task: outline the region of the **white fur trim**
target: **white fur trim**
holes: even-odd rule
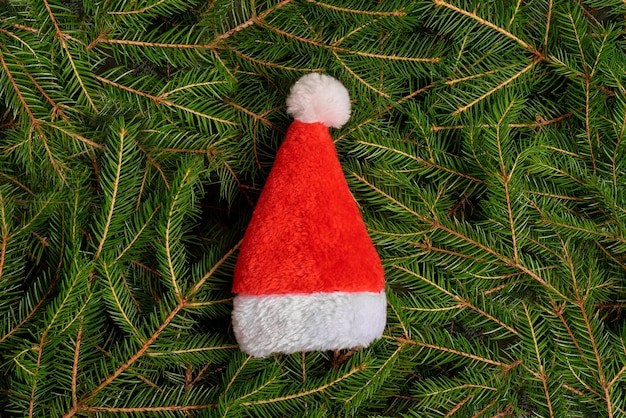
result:
[[[287,99],[287,112],[299,121],[307,123],[319,122],[328,127],[340,128],[349,120],[351,109],[349,94],[346,88],[336,79],[327,75],[316,73],[311,73],[302,77],[292,86],[289,97]]]
[[[254,296],[242,295],[235,296],[232,316],[235,335],[242,351],[257,357],[265,357],[272,353],[292,353],[302,351],[329,350],[366,346],[382,335],[386,322],[386,297],[383,291],[379,293],[370,292],[356,293],[342,292],[289,295]]]

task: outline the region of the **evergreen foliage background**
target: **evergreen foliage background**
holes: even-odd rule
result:
[[[241,1],[203,0],[0,0],[0,397],[0,417],[40,417],[197,416],[616,417],[626,415],[625,279],[626,275],[626,44],[624,20],[626,5],[622,0]],[[389,303],[386,335],[368,349],[249,358],[238,350],[230,327],[231,277],[241,237],[289,122],[283,105],[289,88],[301,74],[321,70],[344,81],[353,99],[353,116],[344,129],[333,132],[345,173],[385,265]]]

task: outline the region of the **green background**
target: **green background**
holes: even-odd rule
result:
[[[614,0],[253,1],[125,0],[0,0],[0,417],[216,416],[311,417],[371,416],[442,417],[616,417],[625,415],[626,139],[626,2]],[[291,84],[310,71],[322,71],[341,80],[350,92],[354,114],[344,128],[332,131],[344,172],[386,270],[389,320],[383,337],[367,349],[275,355],[261,360],[239,352],[230,323],[232,274],[241,238],[290,120],[283,105]]]

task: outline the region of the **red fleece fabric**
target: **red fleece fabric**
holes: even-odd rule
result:
[[[327,127],[319,123],[305,123],[294,120],[277,155],[244,237],[234,274],[233,292],[247,295],[306,294],[320,292],[380,292],[384,286],[384,274],[380,259],[372,243],[344,176],[333,142]]]

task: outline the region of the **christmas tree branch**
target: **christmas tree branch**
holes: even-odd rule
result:
[[[501,254],[489,247],[448,227],[441,224],[435,220],[431,220],[424,216],[416,212],[405,205],[398,201],[357,174],[353,172],[353,176],[374,190],[411,214],[421,222],[424,222],[433,228],[441,230],[466,242],[469,244],[478,248],[493,256],[507,265],[518,269],[563,299],[570,300],[565,296],[556,288],[547,282],[538,274],[504,255]]]
[[[4,54],[0,50],[0,62],[13,88],[21,103],[24,110],[31,121],[32,128],[37,131],[39,138],[44,146],[48,157],[52,166],[59,175],[62,180],[65,181],[65,177],[62,166],[59,164],[53,156],[46,137],[39,121],[35,116],[29,105],[23,95],[19,85],[16,82],[4,58]]]
[[[539,371],[530,371],[542,384],[545,397],[549,412],[550,417],[554,417],[553,407],[548,386],[548,377],[545,372],[544,365],[544,361],[541,357],[540,350],[535,329],[533,325],[533,320],[530,315],[527,305],[523,301],[522,304],[531,334]]]
[[[459,172],[450,169],[437,164],[433,160],[429,161],[418,156],[409,154],[405,152],[389,147],[379,144],[372,143],[363,141],[358,141],[356,142],[370,147],[382,149],[401,155],[414,160],[428,167],[443,171],[469,180],[478,183],[483,184],[487,184],[486,182],[478,178]]]
[[[150,10],[166,2],[168,0],[159,0],[154,3],[139,9],[129,10],[131,11],[108,11],[107,13],[110,15],[132,15],[145,13],[145,12]]]
[[[78,368],[79,361],[80,357],[80,353],[81,339],[83,330],[82,323],[82,318],[81,323],[78,328],[75,343],[73,361],[72,365],[71,382],[71,390],[72,402],[74,408],[78,403],[77,390]]]
[[[553,6],[553,0],[549,0],[548,8],[548,12],[546,18],[546,26],[543,45],[544,48],[547,48],[549,37],[550,27],[550,23],[552,18]]]
[[[394,10],[389,12],[379,11],[360,10],[349,8],[345,8],[336,6],[326,3],[321,2],[316,0],[305,0],[308,2],[314,4],[318,6],[332,10],[343,13],[352,13],[372,16],[391,17],[401,17],[406,16],[406,12],[402,8]]]
[[[514,128],[538,128],[552,124],[560,122],[572,116],[573,112],[569,112],[554,118],[547,120],[543,119],[542,117],[538,117],[539,120],[535,122],[517,123],[509,123],[507,127]],[[430,127],[433,132],[462,129],[468,128],[468,126],[462,125],[444,126],[440,126],[434,125]],[[482,128],[494,128],[497,126],[493,124],[479,124],[475,127]]]
[[[365,383],[347,399],[343,402],[346,404],[351,402],[365,390],[370,385],[374,382],[380,379],[380,375],[386,368],[391,361],[395,360],[405,346],[400,343],[396,349],[385,361],[371,377],[367,379]]]
[[[535,62],[533,62],[524,68],[511,77],[504,81],[474,100],[468,104],[464,106],[459,107],[450,115],[454,116],[467,111],[467,110],[488,97],[499,90],[512,82],[522,75],[527,72],[535,66]]]
[[[134,325],[125,311],[123,307],[119,297],[116,292],[114,286],[109,268],[105,261],[102,265],[103,271],[107,281],[108,286],[115,301],[115,305],[122,316],[125,322],[130,328],[132,332],[137,339],[140,343],[145,344],[145,339],[141,335]]]
[[[115,259],[115,261],[119,261],[133,246],[144,231],[150,223],[161,207],[161,204],[158,204],[152,211],[146,220],[146,221],[123,249],[119,253]]]
[[[518,360],[512,363],[499,362],[494,360],[458,350],[433,344],[396,337],[385,337],[384,338],[390,339],[402,344],[416,345],[417,346],[435,350],[456,355],[487,364],[500,367],[506,372],[522,363],[522,360]]]
[[[326,69],[319,67],[321,68],[300,68],[282,65],[277,63],[261,60],[245,54],[232,47],[228,47],[228,50],[232,52],[238,56],[244,59],[253,63],[272,68],[289,71],[304,72],[322,72]]]
[[[383,109],[375,111],[372,116],[357,124],[352,128],[348,130],[344,133],[340,135],[338,135],[334,141],[336,143],[342,139],[343,139],[364,126],[374,121],[382,115],[398,106],[403,103],[414,98],[419,95],[427,91],[435,86],[435,84],[430,84],[414,91],[398,100],[393,104],[386,106]]]
[[[506,116],[514,105],[514,101],[511,101],[500,118],[496,126],[496,141],[501,173],[501,179],[504,189],[504,193],[506,202],[509,226],[511,233],[511,245],[513,252],[513,260],[517,265],[519,262],[516,227],[514,223],[514,216],[511,203],[511,194],[509,189],[509,185],[518,160],[516,159],[508,173],[502,149],[502,142],[501,127]]]
[[[122,170],[122,164],[124,155],[125,141],[129,141],[130,139],[126,137],[127,131],[123,128],[121,128],[118,133],[119,137],[119,148],[117,154],[116,169],[115,176],[113,180],[108,213],[106,219],[98,246],[93,260],[98,260],[103,248],[105,242],[107,238],[108,233],[114,213]]]
[[[270,25],[260,20],[258,22],[260,26],[285,37],[300,42],[329,50],[335,54],[342,53],[360,56],[368,58],[373,58],[386,60],[416,62],[436,63],[440,61],[440,58],[436,57],[431,58],[425,57],[411,57],[392,55],[388,55],[364,52],[327,44],[317,41],[299,36]]]
[[[333,53],[336,59],[343,67],[350,74],[361,83],[371,90],[375,92],[381,96],[386,98],[390,98],[388,94],[380,90],[368,83],[362,78],[355,73],[339,56],[334,50]]]
[[[43,0],[43,2],[50,18],[50,19],[53,24],[55,29],[56,35],[66,55],[74,73],[77,81],[78,81],[82,90],[92,109],[94,110],[97,114],[98,110],[89,93],[84,83],[83,78],[80,74],[75,63],[70,50],[65,39],[70,37],[64,33],[60,28],[50,6],[48,0]]]
[[[236,123],[232,121],[216,117],[203,113],[173,102],[170,100],[159,97],[121,84],[100,76],[95,76],[96,79],[104,83],[132,93],[152,100],[156,104],[162,104],[166,106],[181,110],[188,113],[198,116],[202,118],[230,125],[236,125]]]
[[[331,387],[354,374],[364,370],[366,367],[365,363],[355,367],[347,373],[325,384],[313,389],[307,390],[302,392],[280,397],[247,402],[242,403],[242,405],[247,406],[265,404],[285,401],[298,398],[304,397],[312,394],[321,392],[330,387]]]
[[[522,46],[525,49],[535,55],[540,55],[536,48],[516,36],[508,31],[480,17],[474,12],[469,12],[465,10],[453,5],[449,3],[444,0],[433,0],[435,6],[442,6],[475,20],[478,24],[486,26],[498,32]]]
[[[150,413],[157,413],[178,412],[187,413],[193,411],[198,411],[217,408],[217,404],[206,404],[204,405],[176,405],[147,407],[108,407],[86,406],[80,406],[75,410],[74,414],[79,413],[116,413],[127,414]]]
[[[480,315],[483,316],[489,320],[506,329],[510,332],[518,336],[521,334],[518,331],[481,309],[477,307],[468,300],[465,299],[448,291],[434,282],[404,267],[396,265],[394,267],[416,277],[432,286],[453,299],[458,302],[456,306],[466,307],[476,312]]]

